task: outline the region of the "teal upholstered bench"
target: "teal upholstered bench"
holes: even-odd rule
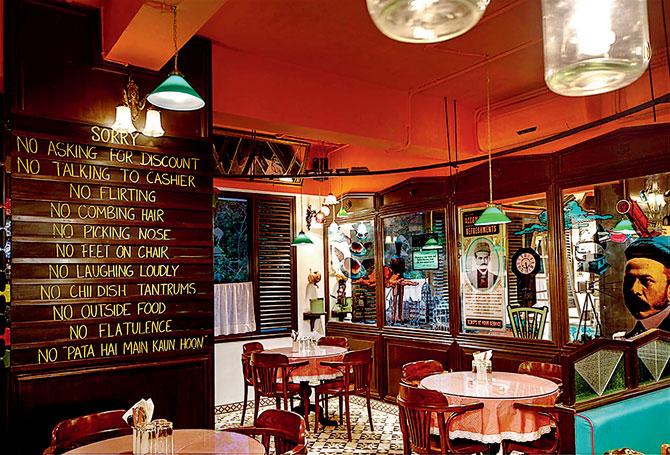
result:
[[[596,454],[600,455],[608,450],[625,447],[639,451],[649,455],[660,453],[661,443],[670,443],[670,387],[656,391],[578,413],[575,418],[575,435],[576,453],[580,455]]]

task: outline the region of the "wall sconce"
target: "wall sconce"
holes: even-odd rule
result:
[[[123,91],[123,104],[116,107],[116,117],[112,129],[115,131],[123,133],[133,133],[137,130],[134,124],[140,113],[146,107],[146,98],[140,100],[139,88],[130,76],[128,82]],[[148,108],[146,114],[145,126],[141,133],[147,136],[154,137],[163,136],[165,132],[162,128],[159,111]]]

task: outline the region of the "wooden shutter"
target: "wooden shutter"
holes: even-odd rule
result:
[[[257,197],[255,207],[255,220],[256,270],[257,320],[259,333],[284,333],[296,328],[295,305],[295,265],[294,250],[291,244],[294,236],[293,227],[293,217],[294,205],[293,198],[283,197]]]

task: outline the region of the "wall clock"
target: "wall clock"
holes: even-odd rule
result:
[[[541,267],[541,258],[537,252],[531,248],[519,248],[511,258],[511,266],[512,272],[516,275],[517,285],[517,299],[519,304],[524,307],[532,307],[536,302],[535,276],[539,271]]]

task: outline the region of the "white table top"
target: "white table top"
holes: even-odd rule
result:
[[[316,346],[312,347],[304,348],[298,350],[298,352],[292,352],[292,347],[284,347],[265,350],[262,352],[275,353],[281,353],[292,359],[299,358],[304,359],[309,358],[328,357],[345,353],[347,349],[342,347],[332,346]]]
[[[494,372],[490,374],[487,382],[480,383],[476,382],[476,374],[467,371],[447,372],[428,376],[421,381],[420,386],[424,388],[439,391],[446,395],[483,399],[517,399],[539,397],[555,393],[558,389],[558,385],[549,380],[532,375],[504,372]]]
[[[256,454],[260,455],[265,453],[264,448],[260,442],[248,436],[231,432],[199,429],[184,429],[173,431],[174,454],[219,454],[223,453]],[[77,448],[65,454],[132,454],[133,439],[131,435],[108,439]]]

